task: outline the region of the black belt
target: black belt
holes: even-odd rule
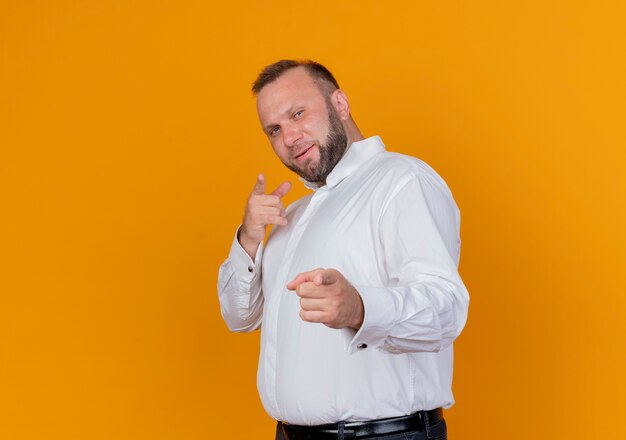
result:
[[[435,424],[443,419],[443,413],[441,408],[428,411],[421,411],[407,416],[374,420],[362,422],[341,422],[337,423],[311,426],[293,425],[279,422],[286,439],[292,440],[317,439],[337,439],[342,430],[345,439],[354,439],[377,435],[383,435],[414,431],[424,431],[426,423],[430,426]]]

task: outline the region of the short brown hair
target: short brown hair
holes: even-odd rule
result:
[[[300,66],[304,67],[309,75],[314,79],[324,94],[329,94],[330,91],[339,88],[339,84],[329,70],[321,64],[311,60],[281,60],[265,67],[258,76],[253,84],[252,89],[253,94],[258,94],[263,87],[279,78],[287,71]]]

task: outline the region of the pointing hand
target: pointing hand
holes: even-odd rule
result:
[[[266,182],[264,174],[259,174],[255,185],[248,199],[242,225],[239,232],[238,239],[242,246],[253,260],[259,245],[264,240],[267,225],[273,224],[280,225],[287,225],[287,220],[285,214],[285,210],[281,200],[282,197],[287,194],[291,187],[291,182],[285,181],[269,194],[266,194]]]
[[[300,299],[300,316],[303,321],[322,323],[329,327],[339,329],[349,327],[357,330],[361,327],[364,317],[364,307],[359,293],[340,272],[334,269],[317,269],[299,274],[286,286],[290,290],[295,290]]]

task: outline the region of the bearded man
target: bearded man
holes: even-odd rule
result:
[[[469,295],[458,273],[460,214],[447,185],[426,163],[409,156],[388,152],[378,135],[365,139],[351,116],[348,98],[327,68],[313,61],[282,60],[264,68],[253,85],[260,122],[278,158],[313,191],[285,209],[281,200],[291,187],[289,181],[267,194],[265,177],[260,174],[248,199],[242,224],[237,230],[228,258],[219,269],[218,291],[223,319],[232,331],[247,332],[261,328],[261,348],[257,380],[261,400],[268,414],[278,421],[276,439],[333,438],[446,439],[446,426],[441,410],[454,405],[452,391],[453,343],[466,323]],[[267,226],[274,225],[267,241],[263,243]]]

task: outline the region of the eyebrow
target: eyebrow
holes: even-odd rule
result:
[[[263,131],[266,132],[270,131],[271,129],[277,125],[278,124],[270,124],[268,125],[267,125],[263,127]]]

